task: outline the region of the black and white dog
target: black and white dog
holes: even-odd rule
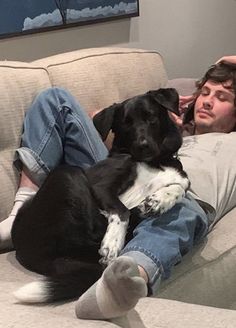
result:
[[[114,141],[108,158],[84,171],[77,167],[61,166],[51,172],[45,182],[34,197],[25,203],[18,213],[12,228],[12,238],[18,260],[25,268],[43,275],[44,279],[28,284],[19,289],[15,294],[19,301],[28,303],[49,302],[78,297],[90,287],[101,275],[104,267],[116,257],[125,244],[132,236],[132,231],[142,218],[154,212],[158,214],[167,211],[177,202],[181,200],[189,186],[189,181],[180,163],[176,157],[176,153],[181,145],[182,139],[178,129],[169,117],[168,110],[178,115],[178,93],[173,89],[159,89],[132,98],[103,110],[94,117],[94,123],[104,141],[111,129],[114,134]]]

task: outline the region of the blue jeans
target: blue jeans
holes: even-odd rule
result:
[[[91,120],[70,93],[60,88],[50,88],[39,94],[26,114],[23,131],[21,147],[16,150],[15,165],[20,169],[24,165],[30,172],[33,181],[40,186],[50,171],[61,163],[78,166],[84,168],[88,167],[105,158],[108,152]],[[188,194],[183,200],[166,213],[159,216],[146,218],[134,231],[134,238],[126,245],[120,254],[129,256],[135,259],[137,263],[145,269],[149,278],[149,294],[156,294],[161,280],[169,277],[173,266],[180,262],[184,254],[190,251],[194,245],[206,235],[208,228],[208,221],[207,216],[201,206]]]
[[[21,143],[21,147],[16,150],[16,155],[15,164],[18,169],[21,169],[22,163],[27,167],[31,175],[32,180],[40,186],[43,182],[50,171],[58,165],[63,163],[84,168],[88,167],[107,157],[108,153],[107,149],[101,139],[91,120],[73,96],[65,90],[58,88],[50,88],[40,93],[36,98],[26,114],[24,121],[23,131]]]

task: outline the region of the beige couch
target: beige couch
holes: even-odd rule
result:
[[[131,327],[135,328],[152,327],[189,327],[236,327],[236,249],[236,225],[234,221],[236,214],[235,208],[222,219],[208,236],[207,240],[184,259],[183,263],[176,267],[171,278],[163,284],[158,298],[146,298],[141,300],[133,311],[127,316],[110,322],[102,321],[85,321],[76,319],[73,302],[52,306],[32,306],[17,304],[11,293],[25,283],[34,279],[36,275],[25,270],[15,261],[14,252],[0,254],[0,327],[62,327]],[[23,118],[25,112],[34,98],[41,90],[53,86],[57,86],[67,88],[77,97],[84,108],[89,112],[109,105],[148,90],[166,86],[167,82],[167,74],[161,57],[157,52],[137,49],[107,48],[95,48],[76,51],[47,58],[30,63],[4,61],[0,62],[0,88],[1,92],[0,115],[0,219],[4,219],[11,209],[19,178],[12,165],[15,148],[19,146]],[[169,81],[169,84],[178,88],[181,93],[188,93],[192,91],[194,81],[183,79]]]

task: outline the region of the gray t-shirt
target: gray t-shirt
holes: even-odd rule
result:
[[[194,136],[188,136],[183,138],[183,144],[178,154],[183,166],[189,177],[191,184],[190,191],[194,197],[207,203],[204,209],[209,210],[207,204],[211,205],[215,210],[214,224],[216,222],[236,205],[236,132],[232,132],[230,133],[210,133]]]

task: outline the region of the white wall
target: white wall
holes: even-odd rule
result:
[[[188,76],[193,77],[200,76],[210,64],[223,55],[228,54],[236,54],[236,0],[140,0],[140,17],[79,27],[31,35],[0,40],[0,59],[28,61],[55,54],[77,49],[100,46],[112,46],[137,47],[157,50],[162,54],[170,77]]]
[[[202,74],[208,66],[224,54],[236,54],[236,0],[141,0],[141,16],[138,22],[136,19],[131,26],[131,38],[136,28],[139,27],[139,35],[134,42],[131,40],[132,45],[142,46],[149,49],[153,48],[160,51],[164,58],[168,70],[169,76],[173,77],[184,76],[198,76]]]

